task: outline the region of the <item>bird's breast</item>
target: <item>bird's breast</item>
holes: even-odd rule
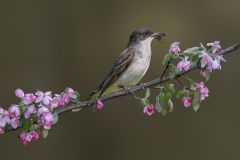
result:
[[[119,78],[117,82],[117,84],[125,87],[129,87],[137,85],[141,80],[146,73],[147,69],[148,70],[151,58],[151,50],[150,45],[148,49],[148,47],[140,47],[137,49],[132,62],[124,72]]]

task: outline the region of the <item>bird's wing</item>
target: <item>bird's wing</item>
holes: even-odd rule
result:
[[[107,88],[116,81],[118,77],[122,74],[131,63],[133,59],[135,50],[134,48],[126,48],[128,49],[124,50],[122,54],[120,54],[118,58],[117,58],[110,71],[100,85],[90,96],[91,97],[100,97]],[[97,93],[97,96],[93,96],[96,95]]]

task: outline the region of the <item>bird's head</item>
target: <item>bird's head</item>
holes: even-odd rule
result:
[[[146,42],[150,42],[154,39],[162,40],[166,35],[165,33],[155,32],[148,29],[142,28],[143,29],[138,29],[132,32],[132,33],[130,37],[128,46],[129,45],[136,44],[144,41]]]

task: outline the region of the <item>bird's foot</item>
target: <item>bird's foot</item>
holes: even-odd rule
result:
[[[118,86],[121,88],[126,91],[128,92],[126,93],[129,93],[133,96],[135,96],[133,97],[139,100],[143,99],[139,97],[134,93],[133,89],[132,91],[130,87]]]
[[[140,86],[142,90],[146,88],[145,87],[144,83],[140,83],[139,86]]]

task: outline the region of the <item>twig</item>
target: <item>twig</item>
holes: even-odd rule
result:
[[[171,62],[169,60],[160,78],[160,79],[164,79],[163,78],[166,72],[169,67]]]
[[[131,91],[136,92],[155,85],[158,84],[162,84],[173,79],[176,79],[185,74],[192,71],[197,68],[197,65],[191,65],[188,71],[182,71],[177,77],[171,78],[169,77],[171,76],[164,77],[165,72],[166,74],[167,67],[161,77],[145,83],[143,83],[140,85],[135,86],[131,88],[130,87]],[[87,101],[81,102],[77,104],[73,104],[65,107],[56,111],[59,115],[73,110],[74,109],[85,108],[94,105],[96,102],[96,100],[91,100]],[[131,94],[131,93],[125,90],[122,90],[117,92],[111,93],[100,98],[102,101],[106,101],[112,99],[113,99]],[[237,44],[222,50],[216,54],[223,55],[224,55],[234,51],[240,48],[240,43],[237,43]],[[7,130],[6,128],[6,132],[13,131],[13,129],[12,128],[8,128]]]
[[[178,83],[184,88],[187,89],[186,85],[178,78],[180,77],[176,78],[175,78]]]

